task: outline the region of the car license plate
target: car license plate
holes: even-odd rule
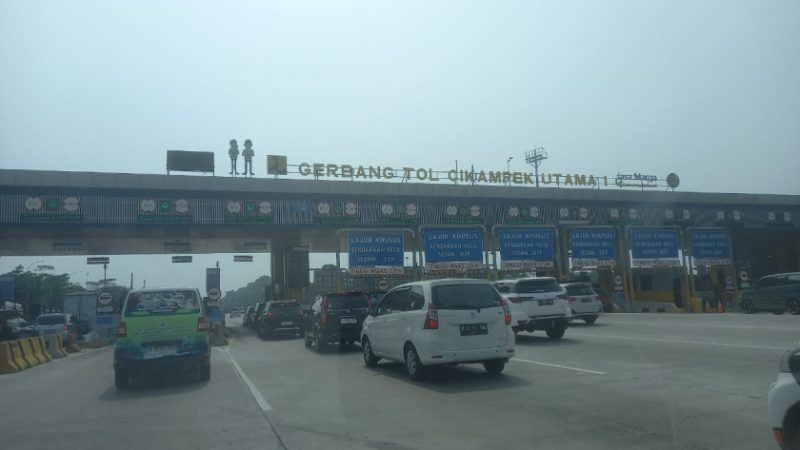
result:
[[[478,323],[474,324],[460,324],[460,336],[484,335],[488,334],[488,327],[486,323]]]
[[[353,317],[350,317],[346,318],[341,318],[340,320],[340,324],[355,324],[357,323],[357,319]]]
[[[177,353],[177,346],[173,344],[156,344],[154,345],[150,345],[146,347],[145,357],[149,358],[153,358],[162,356],[173,355]]]
[[[584,303],[588,303],[592,302],[592,299],[590,298],[585,298],[580,300],[582,301],[580,302]]]
[[[291,321],[282,321],[281,324],[283,326],[289,326],[293,325],[293,322]]]
[[[540,306],[553,305],[553,299],[541,299],[543,300],[538,300],[539,307]]]

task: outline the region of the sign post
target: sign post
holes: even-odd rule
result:
[[[404,238],[402,234],[351,233],[349,239],[348,261],[351,275],[403,275],[403,260]]]
[[[427,271],[458,271],[476,270],[484,268],[483,237],[483,228],[459,228],[451,227],[449,228],[427,228],[423,230],[425,265]]]
[[[498,228],[497,235],[500,248],[501,270],[518,270],[544,268],[555,268],[555,229],[547,227],[509,228]]]

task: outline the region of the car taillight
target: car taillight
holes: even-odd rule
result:
[[[573,296],[566,296],[565,298],[568,302],[573,303],[577,301],[577,298]]]
[[[121,322],[117,325],[116,332],[116,337],[121,338],[123,338],[127,336],[127,331],[126,324],[125,322]]]
[[[508,304],[504,299],[502,305],[503,306],[504,316],[505,325],[511,325],[512,323],[512,319],[509,307],[508,308]]]
[[[206,317],[202,317],[197,319],[197,332],[208,332],[209,330],[209,322],[207,318]]]
[[[270,311],[267,312],[263,315],[268,318],[272,318],[273,316],[272,312]]]
[[[326,298],[322,300],[321,307],[320,325],[324,325],[327,324],[327,318],[328,320],[327,313],[328,299]]]
[[[426,317],[424,324],[424,329],[438,329],[439,322],[438,321],[438,312],[433,304],[429,302],[428,309]]]

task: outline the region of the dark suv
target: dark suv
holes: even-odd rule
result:
[[[276,334],[300,334],[303,317],[301,306],[295,301],[291,300],[289,301],[273,301],[267,302],[263,312],[258,318],[257,323],[256,330],[259,337],[264,338]]]
[[[313,345],[315,352],[323,351],[332,342],[348,345],[358,341],[364,320],[369,312],[370,302],[369,296],[363,292],[336,292],[317,297],[311,307],[306,317],[304,339],[306,348]]]
[[[740,307],[742,311],[748,314],[759,311],[770,311],[776,314],[782,314],[787,311],[794,315],[800,314],[800,272],[794,272],[764,276],[757,281],[753,288],[742,291],[740,299]]]

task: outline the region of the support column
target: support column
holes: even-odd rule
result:
[[[271,239],[271,274],[273,285],[273,290],[276,300],[284,300],[293,299],[302,302],[303,298],[303,288],[299,287],[288,288],[288,284],[289,276],[287,268],[287,253],[292,247],[301,245],[300,233],[286,233]],[[308,278],[308,272],[304,275]]]

